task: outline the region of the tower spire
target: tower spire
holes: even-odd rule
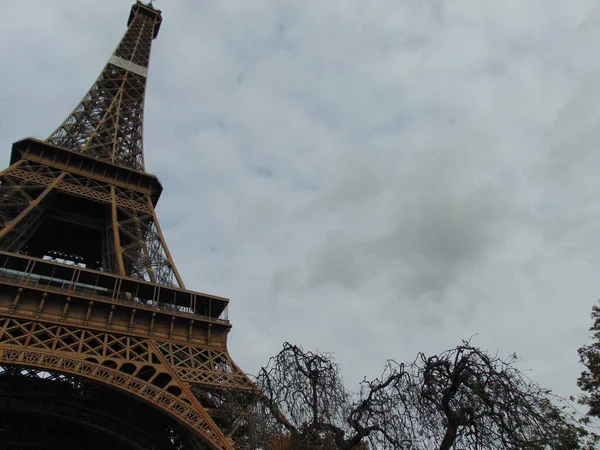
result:
[[[143,120],[145,91],[152,41],[157,35],[162,21],[161,12],[139,1],[132,7],[128,23],[128,28],[113,54],[97,79],[78,105],[66,119],[47,139],[49,143],[80,152],[99,159],[138,170],[144,170],[143,139]]]

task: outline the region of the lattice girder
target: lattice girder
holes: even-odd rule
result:
[[[0,363],[17,366],[30,367],[66,373],[120,388],[166,412],[177,420],[196,431],[216,448],[231,448],[230,443],[214,423],[208,413],[191,392],[189,386],[184,381],[173,375],[172,369],[164,364],[163,355],[156,352],[156,345],[151,341],[137,338],[24,320],[4,318],[0,320]]]
[[[154,14],[146,9],[142,11],[138,9],[120,43],[103,71],[79,104],[61,125],[49,136],[48,141],[53,144],[85,153],[97,158],[138,170],[144,170],[143,145],[143,126],[144,100],[148,65],[152,43],[156,27],[161,23],[160,14]]]
[[[73,449],[88,448],[92,449],[123,448],[134,450],[168,450],[173,448],[169,441],[171,433],[186,434],[179,430],[175,430],[176,423],[167,421],[152,409],[119,393],[96,384],[86,383],[80,379],[56,373],[12,366],[0,366],[0,443],[11,449],[29,445],[29,448],[67,448],[71,444]],[[89,401],[84,405],[78,404],[75,400],[83,396]]]
[[[0,219],[4,218],[4,225],[0,230],[0,250],[19,252],[44,221],[44,213],[67,222],[87,226],[92,223],[101,226],[100,230],[104,236],[103,255],[95,259],[102,262],[104,270],[110,271],[161,284],[184,287],[159,228],[151,197],[132,190],[114,186],[109,180],[101,181],[67,171],[54,169],[41,164],[20,160],[0,174]],[[75,211],[63,211],[57,201],[51,200],[59,193],[106,205],[102,212],[94,218]],[[76,219],[68,221],[67,216]],[[61,203],[68,202],[68,198]]]
[[[217,410],[213,404],[205,402],[211,392],[244,391],[253,397],[256,388],[233,362],[225,346],[226,333],[220,333],[216,323],[203,328],[201,320],[162,319],[132,302],[130,308],[123,304],[117,307],[92,301],[86,303],[76,297],[65,298],[53,293],[18,289],[14,298],[0,295],[0,350],[27,352],[28,357],[45,359],[51,356],[60,358],[45,368],[63,371],[57,361],[68,361],[74,375],[84,377],[106,368],[113,370],[110,379],[136,391],[144,401],[150,401],[142,394],[151,387],[154,396],[159,388],[163,399],[170,399],[180,421],[192,413],[195,423],[181,422],[197,431],[204,430],[200,435],[204,439],[209,429],[216,435],[210,445],[215,448],[226,448],[231,443],[212,419],[212,412]],[[18,362],[3,361],[13,365],[23,366],[24,358],[13,353]],[[204,417],[204,425],[200,426],[196,413]],[[219,423],[234,423],[233,417],[224,421],[221,417]],[[183,404],[197,413],[182,410]],[[95,381],[106,381],[107,374],[100,379],[92,377]],[[31,367],[42,368],[38,362]],[[218,440],[223,446],[214,445]],[[123,380],[117,373],[127,377]],[[0,283],[6,282],[0,277]]]

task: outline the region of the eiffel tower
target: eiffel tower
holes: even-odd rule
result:
[[[91,449],[232,449],[245,429],[244,411],[257,389],[232,360],[226,347],[231,325],[227,318],[228,299],[186,289],[166,244],[154,210],[163,188],[157,177],[145,171],[143,147],[143,109],[151,46],[161,27],[161,11],[139,1],[131,9],[125,34],[96,81],[64,122],[45,140],[29,138],[13,143],[9,167],[0,173],[0,448]]]

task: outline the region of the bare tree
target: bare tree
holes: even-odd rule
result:
[[[421,354],[411,363],[405,365],[389,359],[380,378],[362,381],[359,392],[352,393],[345,388],[338,365],[330,354],[308,352],[287,342],[281,351],[258,373],[257,384],[262,392],[261,402],[257,402],[264,431],[254,448],[355,449],[368,443],[373,448],[425,450],[492,450],[499,449],[540,450],[544,449],[563,450],[583,449],[583,440],[587,433],[556,403],[559,399],[527,378],[516,366],[516,355],[503,359],[464,342],[456,348],[431,357]],[[278,438],[279,445],[273,446],[274,436]]]
[[[587,434],[565,410],[556,404],[560,399],[530,380],[516,367],[517,359],[516,354],[504,359],[489,354],[466,341],[455,348],[430,358],[421,353],[412,364],[405,367],[406,375],[398,391],[399,401],[394,415],[410,420],[414,435],[422,440],[412,448],[447,450],[458,448],[474,450],[513,449],[517,450],[568,449],[583,448],[583,439]]]
[[[392,373],[383,381],[365,382],[358,398],[346,390],[338,365],[330,354],[308,352],[297,346],[285,343],[281,352],[270,360],[268,365],[261,369],[256,381],[263,394],[263,403],[276,421],[291,437],[295,447],[348,449],[359,448],[363,440],[375,434],[388,434],[387,426],[380,422],[389,406],[385,404],[388,400],[384,392],[391,392],[393,386],[403,374],[399,372]],[[387,439],[391,442],[399,441],[394,433],[390,433]]]

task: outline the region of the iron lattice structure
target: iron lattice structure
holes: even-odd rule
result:
[[[45,141],[29,138],[13,143],[10,166],[0,173],[0,441],[9,449],[34,448],[85,448],[147,449],[198,448],[231,449],[244,433],[245,415],[255,396],[255,387],[230,358],[226,339],[231,326],[226,316],[228,299],[186,290],[162,234],[154,209],[163,188],[157,178],[144,171],[143,116],[146,81],[152,43],[162,22],[161,12],[138,1],[132,8],[126,32],[102,72],[73,112]]]

